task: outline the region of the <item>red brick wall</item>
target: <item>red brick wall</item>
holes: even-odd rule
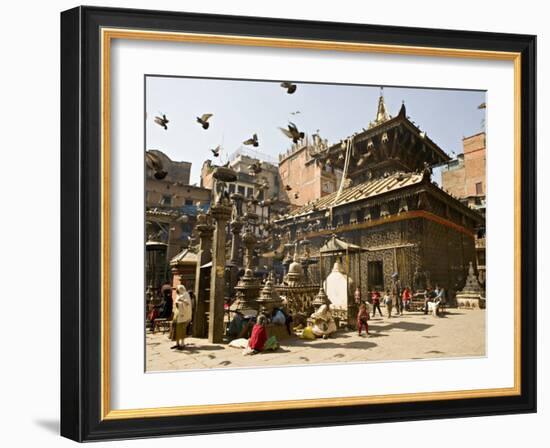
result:
[[[332,182],[332,192],[335,188],[335,176],[329,172],[325,172],[318,166],[314,163],[306,163],[311,160],[306,148],[304,148],[287,157],[280,162],[279,167],[279,171],[282,182],[281,195],[289,202],[294,205],[300,206],[317,199],[330,192],[323,192],[323,184],[326,182]],[[292,190],[288,192],[283,187],[287,185],[291,186]],[[295,193],[298,193],[299,197],[295,198]]]
[[[465,176],[466,180],[466,196],[484,196],[486,192],[486,180],[485,176],[486,154],[485,133],[480,133],[464,139]],[[476,193],[476,183],[481,183],[482,187],[481,193]]]

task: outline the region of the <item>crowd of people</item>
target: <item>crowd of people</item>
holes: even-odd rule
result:
[[[338,327],[330,303],[322,305],[303,322],[294,327],[295,321],[294,316],[283,306],[275,308],[268,313],[256,313],[246,315],[237,310],[232,312],[232,317],[228,322],[226,333],[227,339],[236,347],[242,347],[247,355],[259,353],[263,351],[277,349],[278,341],[274,336],[268,337],[267,324],[282,327],[291,336],[296,328],[300,328],[300,336],[306,339],[327,338],[336,332]],[[172,300],[172,286],[164,285],[161,289],[161,300],[154,303],[151,299],[148,303],[148,313],[147,318],[151,331],[154,332],[156,323],[161,320],[170,322],[170,339],[175,342],[171,349],[181,350],[185,349],[185,339],[190,332],[195,303],[193,295],[182,284],[176,287],[176,299]],[[397,276],[394,276],[391,288],[386,289],[383,294],[378,290],[370,291],[366,300],[362,300],[360,290],[356,290],[354,296],[358,309],[356,317],[356,328],[359,336],[369,335],[369,320],[375,318],[377,314],[383,318],[381,303],[385,306],[387,319],[413,311],[413,290],[408,286],[401,288]],[[439,315],[441,307],[446,304],[446,291],[437,284],[434,289],[428,288],[419,295],[422,305],[418,308],[418,298],[416,310],[420,309],[425,314],[431,313],[435,316]]]
[[[368,320],[376,317],[378,311],[379,318],[383,317],[381,303],[385,306],[387,318],[403,315],[406,310],[408,312],[413,311],[413,294],[412,289],[408,286],[401,289],[397,281],[394,281],[392,288],[385,289],[383,296],[379,290],[374,290],[369,292],[369,296],[366,301],[361,300],[361,292],[357,289],[354,296],[357,304],[359,306],[356,324],[359,336],[364,328],[368,337]],[[422,305],[420,309],[425,314],[431,313],[435,316],[439,316],[441,308],[446,304],[446,291],[440,285],[436,285],[434,289],[429,287],[419,295],[422,301]]]

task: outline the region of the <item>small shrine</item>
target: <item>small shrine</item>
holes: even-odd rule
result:
[[[274,287],[273,280],[273,275],[271,271],[261,291],[260,296],[257,300],[260,312],[268,315],[272,313],[274,309],[280,307],[282,302]]]
[[[469,261],[469,267],[468,274],[464,288],[456,294],[456,300],[458,308],[486,308],[486,300],[483,296],[483,290],[475,274],[473,263]]]
[[[275,287],[277,293],[284,298],[284,303],[292,314],[302,313],[306,315],[310,315],[314,308],[313,301],[320,285],[312,283],[304,274],[304,264],[306,267],[311,265],[307,249],[300,261],[298,254],[298,243],[294,243],[294,254],[291,261],[288,266],[287,274],[283,277],[283,282]],[[288,254],[287,259],[291,256]]]

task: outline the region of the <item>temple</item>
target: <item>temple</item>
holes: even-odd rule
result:
[[[358,261],[349,266],[349,275],[354,279],[361,279],[360,292],[365,298],[367,291],[389,289],[396,272],[403,286],[409,285],[415,290],[438,284],[449,290],[451,300],[464,283],[470,263],[475,263],[475,230],[483,223],[484,217],[446,192],[431,180],[432,168],[448,162],[449,156],[408,118],[404,103],[395,118],[389,114],[381,92],[375,120],[369,123],[366,129],[312,154],[316,164],[323,169],[339,173],[341,180],[336,191],[294,209],[275,222],[284,229],[289,241],[307,238],[311,243],[311,257],[319,257],[319,249],[333,233],[340,239],[363,248]],[[327,272],[331,267],[320,265],[321,271]]]

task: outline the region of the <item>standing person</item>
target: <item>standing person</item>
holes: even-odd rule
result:
[[[435,298],[436,302],[438,300],[443,304],[447,303],[446,302],[446,297],[445,290],[444,288],[439,286],[440,285],[436,285],[436,294]]]
[[[380,306],[380,293],[376,290],[372,292],[371,297],[373,308],[373,314],[372,316],[374,319],[376,312],[377,309],[382,318],[382,314]]]
[[[402,298],[404,310],[409,311],[410,311],[410,302],[412,299],[412,293],[409,287],[407,287],[409,286],[405,287],[402,294]]]
[[[357,316],[357,321],[358,335],[361,336],[361,332],[364,325],[365,328],[366,336],[370,335],[369,334],[368,324],[369,314],[369,313],[365,304],[363,303],[359,306],[359,310]]]
[[[444,288],[439,286],[440,285],[436,285],[436,288],[434,302],[437,302],[439,306],[437,307],[438,313],[440,308],[445,306],[446,304],[446,295],[445,290]]]
[[[162,302],[159,318],[168,319],[171,317],[173,309],[172,289],[170,285],[166,284],[167,285],[163,285],[162,290],[163,304]]]
[[[187,327],[192,319],[192,304],[191,299],[184,285],[179,285],[176,290],[177,296],[174,306],[174,315],[172,323],[172,326],[175,327],[172,336],[172,340],[176,341],[176,345],[170,348],[181,350],[184,348],[184,341],[187,334]]]
[[[386,306],[388,315],[388,319],[389,318],[393,317],[391,316],[393,305],[393,299],[390,293],[390,290],[388,289],[385,294],[383,298],[384,303]]]
[[[392,277],[392,287],[391,292],[393,297],[396,310],[396,315],[402,314],[403,309],[403,305],[401,299],[401,284],[398,273],[394,272],[391,277]]]
[[[195,295],[193,291],[189,290],[188,292],[190,297],[191,303],[192,315],[195,309],[196,304],[196,300]],[[191,337],[193,330],[193,316],[187,328],[187,332],[186,334]]]

